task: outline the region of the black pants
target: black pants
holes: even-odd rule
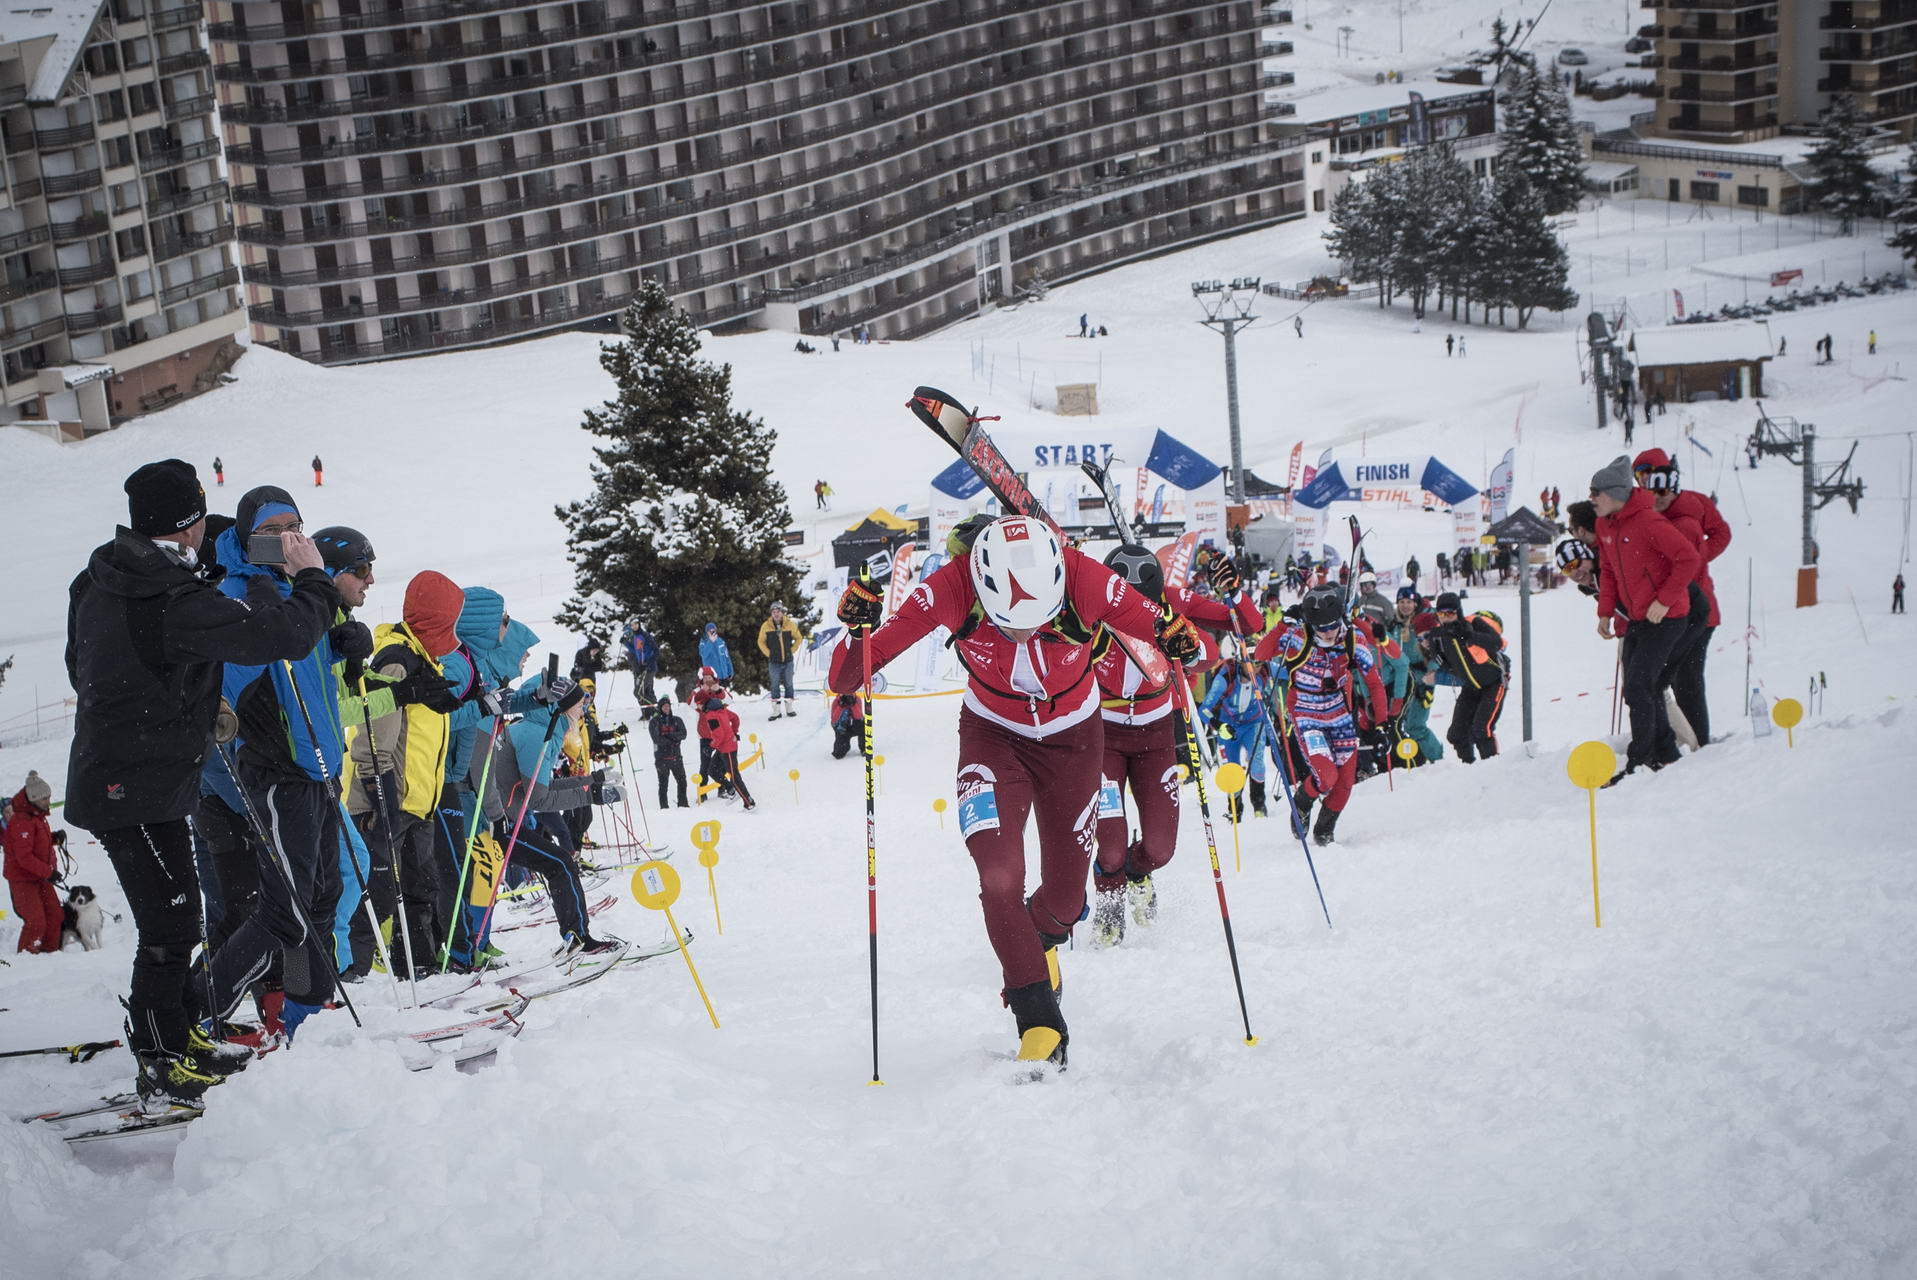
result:
[[[511,865],[539,875],[544,879],[562,935],[569,941],[589,936],[585,895],[573,857],[564,848],[554,829],[554,815],[537,815],[523,824],[511,855]]]
[[[202,941],[201,899],[188,822],[182,818],[166,822],[101,830],[94,833],[113,864],[136,924],[137,935],[129,1002],[136,1051],[185,1052],[189,1023],[204,1015],[205,989],[192,976],[192,953]]]
[[[202,794],[194,825],[209,851],[213,877],[217,884],[203,884],[208,902],[209,949],[217,951],[254,911],[259,896],[259,863],[258,844],[243,813],[237,813],[216,795]],[[213,910],[216,887],[219,910]]]
[[[1445,735],[1463,762],[1472,763],[1475,758],[1490,758],[1499,754],[1494,730],[1502,709],[1506,686],[1501,682],[1478,687],[1461,686],[1451,722]]]
[[[413,967],[436,969],[439,947],[444,941],[444,924],[438,914],[439,889],[434,838],[437,822],[402,813],[389,849],[387,836],[376,815],[368,814],[355,819],[370,855],[367,891],[383,930],[388,933],[387,946],[395,965],[404,967],[404,956],[400,954],[406,934],[411,935]],[[363,976],[369,971],[376,953],[371,922],[363,908],[353,916],[349,931],[353,971]],[[403,903],[406,914],[405,930],[400,928],[395,910]],[[358,894],[358,884],[343,887],[346,892]]]
[[[739,766],[737,752],[722,752],[715,750],[711,752],[711,760],[716,779],[720,783],[722,795],[736,793],[742,801],[751,804],[752,800]]]
[[[1629,623],[1623,641],[1623,696],[1629,711],[1631,737],[1627,752],[1628,767],[1669,763],[1679,758],[1674,732],[1670,726],[1663,698],[1662,674],[1675,647],[1686,637],[1687,619],[1667,619],[1660,624],[1635,619]]]
[[[267,847],[260,850],[258,905],[212,962],[215,1010],[223,1014],[235,1005],[247,986],[266,972],[276,952],[282,958],[282,978],[287,1000],[321,1006],[334,994],[332,922],[340,890],[341,814],[328,785],[316,780],[280,778],[240,761],[235,773],[266,829]]]
[[[1901,589],[1894,591],[1891,612],[1895,614],[1901,614],[1905,612],[1904,593]]]
[[[1663,676],[1663,682],[1670,690],[1682,715],[1691,728],[1700,748],[1710,742],[1709,708],[1706,693],[1705,671],[1711,637],[1716,629],[1708,624],[1708,607],[1700,608],[1694,603],[1692,613],[1694,624],[1688,628],[1674,649]]]
[[[434,822],[435,917],[444,923],[439,945],[443,951],[450,936],[452,954],[464,961],[471,959],[467,913],[459,907],[470,890],[470,868],[465,865],[467,831],[465,797],[453,787],[447,786],[443,791]]]
[[[668,757],[655,757],[655,770],[658,776],[658,805],[663,810],[668,804],[668,781],[676,779],[678,807],[688,807],[687,790],[687,777],[683,760],[678,755]]]
[[[834,759],[844,758],[851,750],[856,745],[862,757],[864,753],[863,731],[862,726],[835,727],[834,734],[834,741],[831,753]]]

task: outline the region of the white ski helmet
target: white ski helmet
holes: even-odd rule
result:
[[[975,539],[970,555],[971,578],[986,617],[1000,628],[1022,630],[1043,627],[1058,615],[1063,605],[1065,587],[1063,550],[1054,529],[1041,520],[1014,515],[994,521]]]

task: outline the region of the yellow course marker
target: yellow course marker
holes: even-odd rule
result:
[[[676,871],[665,861],[653,860],[642,864],[634,870],[632,888],[635,899],[640,905],[663,913],[715,1029],[720,1027],[719,1021],[684,941],[684,937],[671,913],[671,905],[678,897],[681,885]]]
[[[741,764],[742,769],[746,767],[754,760],[758,761],[762,770],[769,767],[769,763],[766,759],[764,750],[761,746],[749,759]],[[757,733],[750,733],[747,738],[748,742],[756,746],[760,742]]]
[[[1787,748],[1794,748],[1792,729],[1802,721],[1804,710],[1802,704],[1794,698],[1784,698],[1776,701],[1772,709],[1772,718],[1775,723],[1786,730],[1787,740]]]
[[[1217,766],[1215,780],[1222,793],[1235,798],[1246,786],[1248,775],[1244,767],[1235,762],[1228,761]],[[1228,801],[1227,810],[1232,826],[1234,851],[1235,873],[1242,873],[1242,856],[1239,823],[1242,803]]]
[[[800,772],[796,767],[788,771],[788,776],[793,784],[796,803],[799,798],[798,787],[798,783],[800,776]]]
[[[883,775],[882,770],[887,758],[882,754],[876,754],[872,757],[878,794],[883,794]]]
[[[1571,752],[1567,764],[1567,774],[1574,784],[1586,790],[1589,806],[1594,927],[1601,927],[1595,815],[1595,791],[1614,775],[1617,765],[1616,753],[1606,742],[1593,740],[1580,745]]]
[[[931,806],[938,816],[941,830],[944,826],[943,816],[948,806],[947,800],[943,797],[938,797],[933,800]]]
[[[716,888],[715,868],[719,860],[717,849],[721,824],[716,820],[705,820],[694,825],[690,833],[693,843],[699,850],[698,860],[701,866],[707,869],[709,893],[713,904],[716,932],[723,937],[723,928]]]
[[[1409,738],[1399,739],[1394,750],[1399,759],[1408,763],[1418,755],[1420,749],[1417,742]]]

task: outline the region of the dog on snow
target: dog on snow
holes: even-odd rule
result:
[[[71,940],[78,940],[87,951],[100,949],[103,912],[97,902],[95,893],[89,886],[75,885],[70,889],[63,907],[62,948]]]

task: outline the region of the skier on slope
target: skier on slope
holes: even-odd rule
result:
[[[1382,721],[1388,703],[1372,649],[1359,643],[1345,619],[1342,592],[1322,587],[1306,595],[1301,622],[1267,635],[1254,652],[1254,661],[1273,663],[1284,694],[1288,731],[1305,763],[1295,796],[1300,834],[1310,825],[1311,807],[1320,798],[1324,803],[1310,836],[1321,846],[1333,844],[1338,818],[1346,804],[1356,775],[1359,721]]]
[[[1508,664],[1502,655],[1503,639],[1495,620],[1482,613],[1465,617],[1457,594],[1445,592],[1436,599],[1433,610],[1439,624],[1431,633],[1431,653],[1460,686],[1446,738],[1466,764],[1498,755],[1495,731],[1508,683]]]
[[[1180,802],[1179,764],[1184,740],[1174,712],[1173,683],[1178,677],[1152,681],[1119,645],[1110,644],[1096,664],[1104,729],[1103,775],[1098,820],[1098,848],[1093,878],[1097,894],[1093,931],[1101,945],[1114,945],[1123,938],[1128,891],[1137,923],[1148,924],[1156,917],[1156,895],[1151,875],[1170,860],[1175,850]],[[1207,574],[1217,598],[1205,599],[1179,588],[1167,588],[1157,557],[1143,546],[1122,545],[1107,556],[1105,564],[1148,600],[1203,626],[1229,630],[1235,625],[1249,636],[1262,632],[1264,619],[1242,586],[1236,566],[1227,556],[1211,558]],[[1200,632],[1201,653],[1186,665],[1195,673],[1217,664],[1219,647]],[[1123,794],[1129,788],[1138,817],[1139,839],[1129,841]]]
[[[1199,709],[1200,719],[1216,736],[1220,756],[1245,768],[1249,777],[1247,791],[1226,798],[1227,815],[1234,821],[1243,821],[1244,796],[1248,793],[1252,810],[1258,817],[1266,817],[1265,759],[1268,754],[1276,760],[1282,747],[1274,742],[1264,707],[1260,703],[1256,680],[1244,656],[1244,647],[1235,637],[1223,642],[1224,664],[1211,680]],[[1278,760],[1281,770],[1285,762]]]
[[[960,829],[978,868],[987,934],[1002,966],[1004,999],[1016,1018],[1020,1060],[1066,1062],[1067,1029],[1057,1001],[1056,950],[1086,911],[1085,884],[1095,836],[1104,736],[1094,675],[1103,624],[1145,656],[1159,636],[1165,656],[1182,663],[1198,650],[1192,623],[1166,614],[1097,562],[1062,545],[1054,529],[1035,519],[1008,516],[985,527],[965,559],[951,561],[922,581],[882,627],[882,591],[864,574],[846,586],[837,610],[848,632],[833,653],[827,684],[837,694],[860,689],[867,660],[874,672],[942,624],[952,633],[950,646],[970,675],[959,722],[957,793]],[[1028,817],[1036,818],[1040,851],[1040,884],[1026,899],[1024,831]]]

